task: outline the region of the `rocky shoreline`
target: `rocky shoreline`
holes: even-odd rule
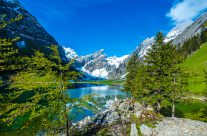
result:
[[[122,100],[118,100],[112,103],[109,108],[97,114],[93,118],[87,117],[80,121],[72,127],[71,131],[71,135],[96,136],[135,136],[141,135],[142,136],[207,136],[207,123],[181,118],[176,118],[164,117],[160,115],[153,111],[153,108],[149,107],[144,107],[139,103],[133,100],[129,99]]]
[[[123,100],[118,100],[112,103],[108,109],[96,114],[93,118],[87,117],[79,122],[73,126],[71,131],[71,135],[96,136],[135,136],[141,135],[142,136],[190,136],[188,135],[195,136],[207,136],[207,123],[181,118],[176,118],[164,117],[160,115],[153,111],[153,108],[149,107],[144,107],[139,103],[133,100],[129,99],[125,99]]]

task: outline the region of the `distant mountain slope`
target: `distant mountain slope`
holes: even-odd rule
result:
[[[115,79],[121,78],[121,76],[125,73],[126,61],[128,57],[128,55],[127,55],[120,57],[112,56],[114,57],[107,57],[107,55],[105,54],[103,49],[94,53],[84,56],[77,57],[76,61],[75,62],[75,66],[81,71],[95,77]]]
[[[19,37],[21,38],[18,44],[17,44],[20,48],[24,48],[25,49],[21,52],[28,55],[31,55],[32,50],[39,50],[43,52],[47,55],[49,54],[48,48],[46,48],[52,44],[58,45],[57,41],[48,33],[46,31],[37,20],[34,16],[33,16],[22,6],[18,0],[0,0],[0,15],[6,15],[4,19],[5,20],[7,21],[16,18],[19,14],[23,15],[23,19],[20,20],[13,23],[9,25],[5,28],[0,30],[0,37],[3,38],[10,38]],[[65,55],[65,53],[61,46],[58,46],[62,59],[66,60],[67,59]]]
[[[183,65],[187,70],[191,73],[189,83],[189,90],[193,92],[198,92],[196,93],[202,92],[205,88],[205,77],[204,70],[207,70],[207,54],[206,56],[207,50],[207,43],[206,43],[202,45],[201,48],[187,58]]]

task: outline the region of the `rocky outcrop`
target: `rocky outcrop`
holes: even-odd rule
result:
[[[154,112],[150,106],[144,107],[136,101],[129,99],[123,100],[118,100],[113,103],[108,109],[99,113],[92,118],[88,117],[74,125],[71,131],[71,135],[75,135],[94,136],[103,134],[110,136],[137,136],[140,134],[143,136],[207,136],[207,123],[181,118],[168,118],[170,117],[165,118]]]
[[[125,99],[123,100],[118,100],[111,104],[111,105],[108,109],[101,112],[97,114],[92,118],[88,117],[81,121],[76,124],[72,129],[74,133],[78,133],[82,135],[86,135],[90,133],[96,134],[100,130],[106,127],[108,131],[107,132],[108,135],[117,136],[122,136],[120,135],[127,136],[130,132],[126,131],[129,126],[127,125],[132,123],[131,122],[133,117],[138,118],[142,119],[140,120],[144,120],[147,118],[156,118],[153,113],[154,113],[151,108],[147,107],[141,107],[143,106],[139,103],[133,100],[129,99]],[[133,127],[132,134],[136,134],[135,130],[136,132],[134,125]]]

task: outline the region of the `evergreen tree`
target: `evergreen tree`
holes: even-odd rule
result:
[[[133,94],[137,92],[135,92],[135,88],[134,84],[137,71],[138,65],[138,56],[135,54],[133,54],[129,60],[126,68],[126,73],[127,73],[125,82],[124,86],[124,90],[125,90],[130,93],[131,93],[132,97],[133,95]]]
[[[203,30],[202,30],[200,38],[201,40],[201,44],[207,42],[207,25],[206,28]]]
[[[146,71],[145,67],[146,68],[142,61],[140,60],[137,67],[137,72],[136,70],[135,76],[136,76],[133,84],[134,88],[134,94],[133,94],[136,99],[136,100],[140,101],[143,105],[144,107],[145,103],[145,92],[146,94],[145,90],[144,85],[147,81],[146,80]]]
[[[175,98],[176,93],[174,93],[182,90],[178,89],[175,90],[175,87],[178,87],[181,83],[177,81],[181,79],[179,77],[181,74],[180,68],[178,68],[178,64],[182,61],[180,61],[177,52],[175,47],[170,43],[164,44],[163,39],[164,41],[164,35],[160,32],[159,32],[156,37],[155,43],[152,47],[148,52],[146,56],[144,61],[146,65],[146,80],[149,81],[144,84],[144,85],[147,91],[146,95],[147,93],[148,102],[156,105],[157,112],[158,110],[159,112],[161,107],[170,105],[170,100],[172,100],[172,96]]]

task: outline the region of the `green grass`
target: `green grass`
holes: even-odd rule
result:
[[[84,84],[98,84],[111,85],[122,85],[123,83],[123,81],[109,80],[101,80],[99,81],[85,81],[77,82],[75,83]]]
[[[183,65],[187,70],[190,74],[189,75],[189,84],[188,89],[192,92],[196,93],[200,93],[200,92],[204,91],[205,87],[205,81],[204,83],[205,77],[204,70],[207,70],[207,43],[206,43],[202,45],[201,48],[187,58]]]
[[[195,114],[199,112],[201,108],[202,109],[206,110],[204,112],[204,116],[207,117],[207,105],[206,101],[192,100],[191,100],[187,102],[177,102],[175,108],[175,116],[177,117],[184,118],[186,113],[190,113]],[[163,115],[168,117],[171,116],[171,107],[167,107],[169,108],[163,108],[161,111],[161,112]]]

